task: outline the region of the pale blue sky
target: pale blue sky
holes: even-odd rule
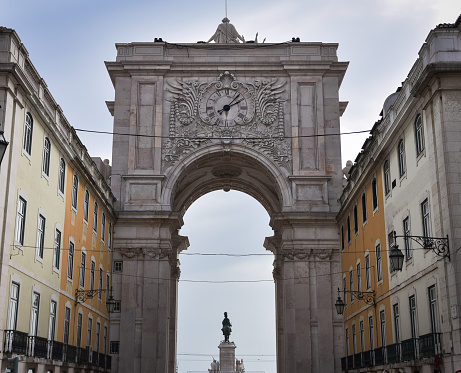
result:
[[[15,29],[28,50],[32,61],[71,124],[76,128],[112,131],[112,120],[104,101],[114,99],[113,88],[103,62],[115,60],[115,42],[152,41],[156,36],[173,43],[186,43],[209,39],[224,16],[224,0],[171,1],[40,0],[3,0],[0,13],[0,25]],[[304,0],[228,0],[228,16],[239,32],[251,40],[258,31],[260,39],[267,38],[267,42],[284,42],[295,36],[304,41],[338,42],[338,60],[351,62],[339,94],[341,100],[350,102],[341,122],[341,132],[369,130],[379,116],[384,101],[404,80],[417,57],[417,53],[430,30],[440,23],[453,23],[461,12],[459,0],[325,0],[321,2]],[[275,355],[274,286],[270,281],[256,284],[212,284],[180,283],[178,353],[191,355],[179,355],[179,372],[206,370],[212,357],[218,358],[217,346],[221,340],[220,325],[224,311],[228,311],[234,326],[231,338],[237,345],[237,356],[243,357],[247,371],[263,371],[275,373],[275,356],[247,357],[243,355]],[[267,214],[255,200],[236,192],[225,193],[220,191],[208,195],[194,203],[186,214],[183,235],[188,235],[191,243],[190,252],[266,253],[262,246],[265,236],[271,235]],[[245,279],[271,279],[271,256],[238,258],[181,256],[182,279],[228,280]],[[80,137],[92,156],[111,158],[111,136],[79,133]],[[354,160],[367,134],[343,136],[343,166],[348,158]]]

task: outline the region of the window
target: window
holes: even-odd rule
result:
[[[75,250],[74,249],[74,244],[73,242],[69,242],[68,261],[67,275],[68,279],[72,280],[73,278],[73,274],[74,258],[74,254]]]
[[[31,155],[32,138],[33,130],[33,122],[32,115],[28,112],[26,115],[24,130],[23,146],[23,150],[29,155]]]
[[[421,154],[424,149],[424,143],[423,132],[422,119],[421,115],[418,115],[415,121],[415,134],[416,148],[416,152],[418,156]]]
[[[409,297],[410,313],[410,320],[411,332],[412,338],[417,338],[418,336],[417,323],[416,304],[415,296],[414,295]]]
[[[93,225],[93,231],[96,232],[97,232],[98,220],[98,205],[96,201],[94,204]]]
[[[370,346],[370,350],[374,350],[374,327],[373,316],[369,316],[368,323],[369,321],[369,332]]]
[[[82,329],[82,322],[83,316],[80,312],[78,315],[77,324],[77,332],[76,341],[77,347],[81,347]]]
[[[366,278],[366,288],[369,289],[371,288],[371,280],[370,263],[370,259],[369,255],[366,255],[365,258],[365,266],[366,274],[365,272]]]
[[[367,210],[366,199],[366,195],[364,192],[362,195],[362,214],[363,223],[364,225],[367,220]]]
[[[345,250],[345,246],[344,231],[344,227],[342,224],[341,229],[341,248],[343,252]]]
[[[345,333],[346,333],[345,337],[346,341],[346,356],[349,356],[349,332],[348,328],[346,328]]]
[[[405,150],[405,149],[403,140],[400,140],[398,144],[398,149],[399,169],[399,176],[402,177],[406,172]]]
[[[406,260],[408,260],[412,258],[411,240],[406,237],[411,235],[410,228],[410,222],[409,217],[407,217],[403,220],[403,224],[404,240],[405,252]]]
[[[378,207],[378,198],[377,181],[375,177],[372,182],[372,197],[373,211],[377,209]]]
[[[103,272],[102,268],[99,268],[99,285],[98,289],[101,290],[103,289]],[[100,290],[98,294],[98,299],[101,300],[102,298],[102,293]]]
[[[110,341],[110,354],[119,354],[119,341]]]
[[[353,350],[353,354],[356,354],[357,352],[356,335],[356,325],[354,325],[356,324],[352,325],[352,334]]]
[[[386,325],[385,312],[386,311],[382,310],[380,312],[380,317],[381,335],[381,346],[385,346],[387,345],[386,330]]]
[[[36,251],[36,256],[42,259],[43,259],[44,247],[45,226],[46,219],[40,214],[39,213],[38,220],[37,238]]]
[[[64,344],[68,344],[69,342],[69,336],[70,318],[70,313],[71,311],[69,307],[65,307],[64,324],[64,333],[63,340]]]
[[[12,282],[11,285],[10,290],[10,294],[8,310],[8,316],[7,329],[10,330],[16,330],[17,324],[18,309],[19,299],[19,293],[20,287],[18,283]]]
[[[391,181],[389,161],[387,159],[384,163],[383,169],[384,171],[384,186],[386,196],[389,193],[391,189]]]
[[[388,235],[388,252],[390,255],[391,251],[391,250],[394,246],[394,233],[392,230]],[[395,270],[394,268],[391,259],[390,261],[389,259],[388,264],[389,262],[390,272],[394,272]]]
[[[92,321],[94,321],[90,318],[88,318],[87,338],[87,340],[86,346],[91,346],[92,342]]]
[[[90,198],[88,190],[85,191],[84,202],[84,207],[83,218],[86,223],[88,223],[89,211],[89,200]]]
[[[350,222],[350,218],[348,215],[347,220],[347,235],[348,243],[352,242],[351,241],[351,229]]]
[[[395,336],[395,341],[396,343],[400,343],[400,321],[399,308],[398,304],[394,304],[393,307],[394,320]]]
[[[81,257],[80,274],[80,286],[83,287],[85,286],[85,273],[86,257],[86,253],[82,252]]]
[[[32,298],[31,316],[30,323],[30,334],[31,336],[35,336],[37,335],[38,327],[39,314],[40,298],[40,294],[34,292]]]
[[[109,223],[108,236],[108,250],[111,250],[112,244],[112,223]]]
[[[102,213],[101,228],[101,239],[104,243],[105,239],[105,230],[106,222],[105,213]]]
[[[361,266],[360,262],[356,264],[357,285],[357,289],[360,294],[362,292],[361,277]]]
[[[109,296],[110,281],[110,277],[109,274],[106,274],[106,301],[108,300]]]
[[[60,158],[59,168],[58,183],[58,188],[60,193],[64,194],[65,188],[65,162],[63,158]]]
[[[354,230],[355,234],[358,234],[358,208],[356,204],[354,207],[353,213],[354,215]]]
[[[45,136],[43,152],[43,157],[42,172],[47,176],[49,176],[50,158],[51,148],[51,144],[48,138],[46,137]]]
[[[90,290],[94,290],[95,276],[95,263],[92,259],[91,263],[90,274]]]
[[[71,204],[71,205],[75,210],[77,209],[78,193],[78,178],[75,174],[73,177],[72,195]]]
[[[121,261],[114,261],[113,269],[114,273],[118,273],[117,272],[121,273],[123,270],[123,262]]]
[[[350,290],[350,299],[352,304],[354,300],[354,296],[353,292],[354,290],[353,279],[353,273],[352,269],[349,273]]]
[[[100,326],[101,326],[99,322],[97,322],[96,327],[96,350],[99,354],[100,346]]]
[[[54,341],[55,337],[56,316],[57,304],[56,302],[52,300],[50,306],[49,326],[48,336],[48,340],[50,341]]]
[[[17,208],[16,228],[15,237],[15,241],[22,245],[24,245],[24,236],[25,230],[26,212],[27,204],[26,200],[19,196]]]
[[[431,322],[431,329],[432,333],[436,333],[438,332],[437,313],[437,304],[436,289],[435,285],[432,286],[428,288],[429,303]]]
[[[53,263],[53,267],[57,269],[59,269],[60,265],[60,260],[61,240],[61,234],[60,230],[56,229],[55,232],[54,254]]]
[[[361,351],[361,352],[365,352],[365,345],[364,328],[364,321],[362,320],[361,319],[359,323],[360,333]]]
[[[108,331],[107,326],[104,326],[103,344],[103,354],[106,354],[107,352],[107,337]]]
[[[430,237],[431,234],[430,229],[430,218],[428,200],[429,199],[425,199],[423,203],[421,205],[421,212],[422,220],[423,236],[426,237]]]
[[[377,280],[380,281],[381,281],[383,277],[382,269],[382,265],[381,248],[379,243],[376,247],[376,255],[377,273]]]
[[[121,301],[119,300],[115,300],[113,311],[115,313],[120,313],[121,311]]]
[[[343,296],[345,305],[347,305],[347,281],[345,276],[343,279]]]

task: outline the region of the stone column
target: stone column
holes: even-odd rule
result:
[[[220,361],[220,373],[228,373],[235,372],[235,351],[236,345],[232,342],[221,342],[219,346],[220,354],[219,363]]]

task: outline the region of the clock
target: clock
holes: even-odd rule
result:
[[[225,87],[218,89],[212,84],[204,92],[200,100],[199,107],[200,116],[205,122],[214,125],[221,125],[225,126],[242,125],[248,124],[253,119],[255,108],[254,101],[250,92],[247,87],[240,85],[234,88]]]

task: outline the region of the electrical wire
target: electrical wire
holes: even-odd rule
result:
[[[234,140],[253,140],[284,139],[290,139],[309,138],[318,137],[339,136],[355,134],[367,133],[371,132],[368,130],[357,131],[327,134],[304,135],[290,136],[279,136],[275,135],[273,136],[253,137],[217,137],[195,136],[180,136],[154,135],[138,134],[124,133],[105,131],[101,131],[84,129],[74,128],[75,131],[90,133],[113,135],[122,136],[127,136],[147,138],[175,139],[196,140],[228,140],[231,138]]]

